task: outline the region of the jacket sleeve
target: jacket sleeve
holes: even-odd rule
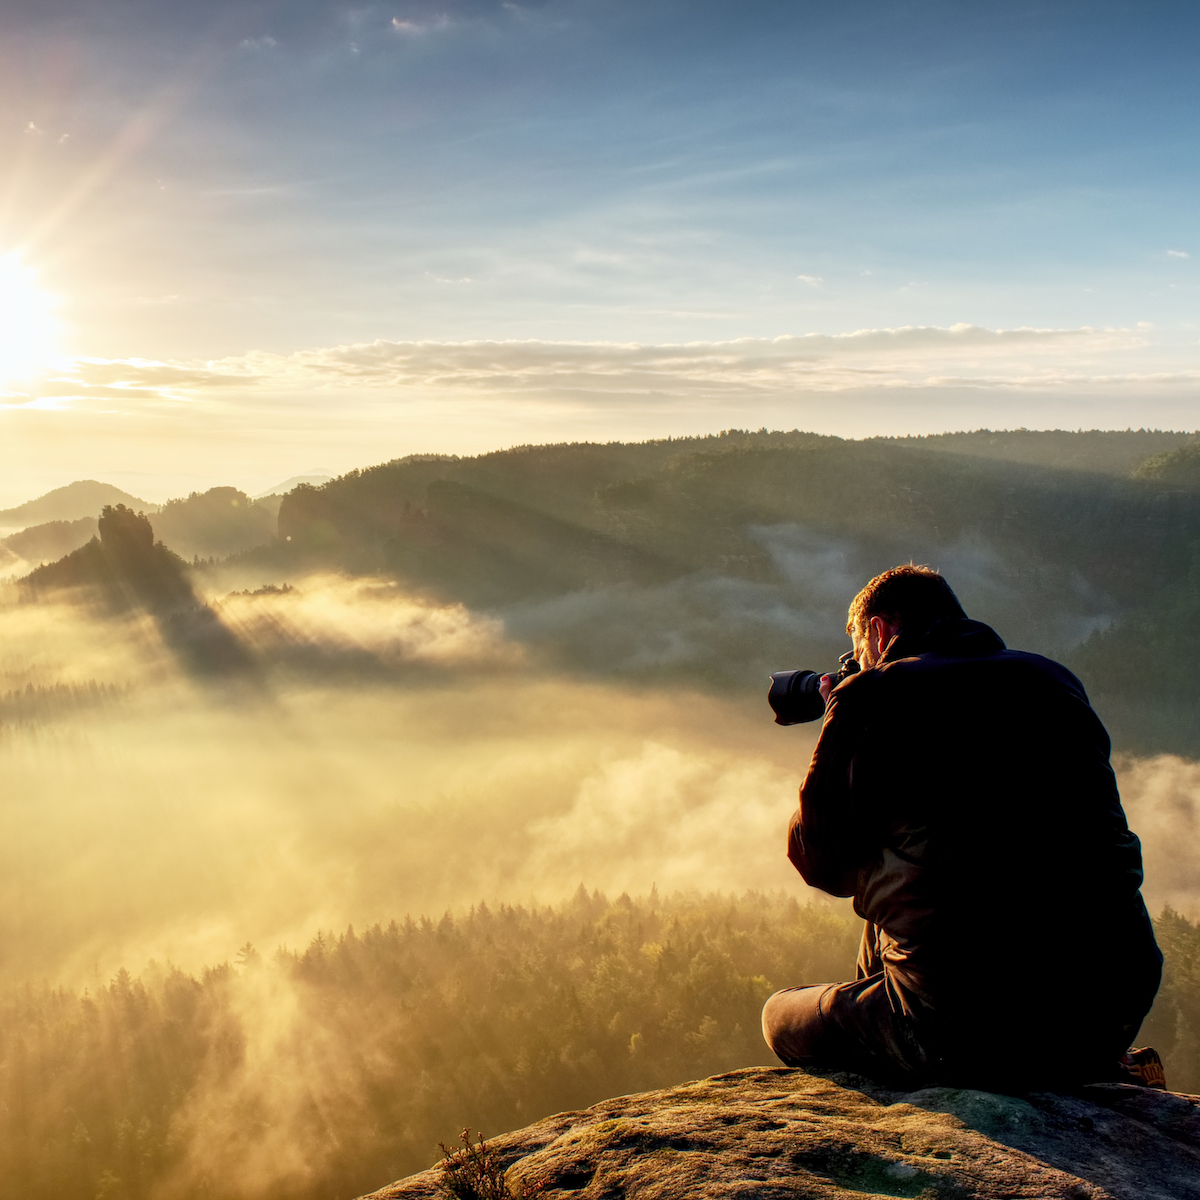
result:
[[[800,790],[800,805],[789,826],[788,857],[807,883],[839,898],[855,894],[859,867],[872,856],[855,815],[852,793],[854,759],[866,726],[863,716],[866,675],[849,680],[832,694],[812,760]]]

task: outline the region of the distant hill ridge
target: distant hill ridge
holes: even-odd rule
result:
[[[301,484],[282,498],[274,561],[294,571],[298,564],[360,572],[388,570],[451,599],[481,606],[501,605],[612,584],[660,584],[705,569],[749,580],[779,579],[779,560],[758,530],[800,524],[817,536],[900,555],[936,555],[947,547],[979,544],[1013,562],[1015,586],[1035,562],[1040,578],[1069,566],[1091,588],[1124,606],[1142,603],[1178,574],[1186,539],[1200,529],[1200,498],[1177,486],[1164,505],[1157,482],[1135,474],[1143,463],[1181,454],[1195,441],[1191,434],[1156,431],[978,431],[929,437],[850,440],[808,433],[728,430],[719,435],[650,441],[521,446],[471,457],[414,455],[348,473],[317,488]],[[1071,605],[1074,577],[1064,576],[1056,602]]]
[[[1109,474],[1128,475],[1153,458],[1164,460],[1200,437],[1196,432],[1149,430],[979,430],[966,432],[862,439],[866,442],[891,443],[909,448]],[[757,432],[730,430],[714,435],[688,436],[629,443],[565,443],[519,446],[474,456],[411,454],[386,465],[426,463],[437,464],[503,459],[551,450],[608,451],[636,470],[653,469],[670,456],[714,445],[771,446],[843,442],[841,438],[793,432],[769,434],[765,429]],[[95,518],[104,505],[122,504],[148,514],[158,513],[163,506],[143,500],[110,484],[83,479],[55,489],[38,498],[0,512],[0,529],[17,530],[44,523]],[[333,474],[320,470],[292,477],[249,499],[254,501],[281,496],[299,485],[321,486],[333,480]],[[1152,468],[1143,475],[1161,474]]]
[[[109,484],[93,480],[81,480],[55,489],[38,498],[7,510],[0,511],[0,528],[21,529],[54,521],[74,521],[84,518],[96,518],[103,506],[121,504],[138,511],[156,513],[159,507]]]
[[[252,497],[255,501],[283,495],[300,484],[319,486],[335,478],[334,473],[329,471],[316,471],[305,474],[295,475]]]
[[[37,563],[57,560],[85,544],[99,531],[97,517],[84,517],[73,521],[52,521],[28,527],[15,534],[0,540],[0,568],[20,562]]]
[[[1104,474],[1128,475],[1152,457],[1163,458],[1177,454],[1182,447],[1196,440],[1197,435],[1184,432],[1139,429],[1122,431],[1096,430],[981,430],[976,431],[870,440],[885,441],[913,448],[1069,470],[1078,470]]]

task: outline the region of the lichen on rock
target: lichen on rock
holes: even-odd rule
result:
[[[901,1093],[849,1074],[816,1075],[784,1068],[750,1068],[669,1089],[608,1100],[582,1111],[561,1113],[488,1143],[516,1187],[543,1183],[543,1196],[591,1200],[683,1200],[692,1197],[762,1197],[813,1200],[861,1200],[871,1196],[947,1200],[1200,1200],[1200,1098],[1117,1084],[1092,1085],[1069,1094],[1036,1092],[1017,1097],[948,1087]],[[368,1200],[432,1200],[439,1195],[440,1170],[434,1168],[374,1192]]]

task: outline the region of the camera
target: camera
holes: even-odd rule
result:
[[[768,701],[775,714],[776,723],[785,726],[817,720],[825,714],[826,705],[820,694],[821,673],[808,670],[791,670],[772,673]],[[839,658],[839,669],[832,674],[835,687],[851,675],[857,673],[860,668],[851,650]]]

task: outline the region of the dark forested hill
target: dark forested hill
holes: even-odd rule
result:
[[[1175,662],[1162,630],[1195,604],[1195,547],[1200,544],[1200,492],[1163,475],[1156,462],[1189,454],[1190,435],[1151,433],[986,432],[933,438],[850,441],[810,434],[729,431],[719,436],[642,443],[527,446],[471,458],[417,456],[350,473],[320,487],[297,487],[281,501],[277,547],[257,552],[261,565],[286,575],[317,567],[390,575],[429,594],[499,611],[514,635],[574,667],[758,685],[764,670],[801,659],[817,664],[840,652],[846,603],[866,577],[897,562],[916,559],[945,569],[971,612],[995,624],[1011,643],[1074,661],[1108,696],[1119,728],[1124,705],[1138,746],[1155,744],[1158,704],[1194,715],[1199,692],[1189,656]],[[1146,696],[1146,680],[1170,681],[1164,693]],[[1143,681],[1131,690],[1122,680],[1132,671]]]
[[[415,581],[474,600],[496,602],[619,581],[665,580],[705,568],[744,578],[778,578],[780,571],[760,531],[781,524],[801,525],[814,534],[847,538],[887,555],[932,551],[974,539],[1033,570],[1072,570],[1125,605],[1151,595],[1186,567],[1186,540],[1200,529],[1200,506],[1186,489],[1165,488],[1158,478],[1080,469],[1087,455],[1075,454],[1072,470],[942,449],[910,440],[853,442],[802,434],[729,434],[714,438],[626,445],[571,445],[528,447],[468,459],[420,457],[351,473],[319,488],[297,487],[282,502],[278,527],[288,554],[357,569],[399,570]],[[1135,465],[1153,445],[1138,435],[1030,435],[1048,438],[1130,437],[1139,444],[1122,452]],[[1108,442],[1102,461],[1116,457]]]
[[[168,499],[155,518],[154,525],[157,536],[174,551],[187,559],[225,556],[249,549],[275,539],[278,498],[271,496],[255,501],[235,487],[213,487],[204,493],[192,493],[185,499]]]

